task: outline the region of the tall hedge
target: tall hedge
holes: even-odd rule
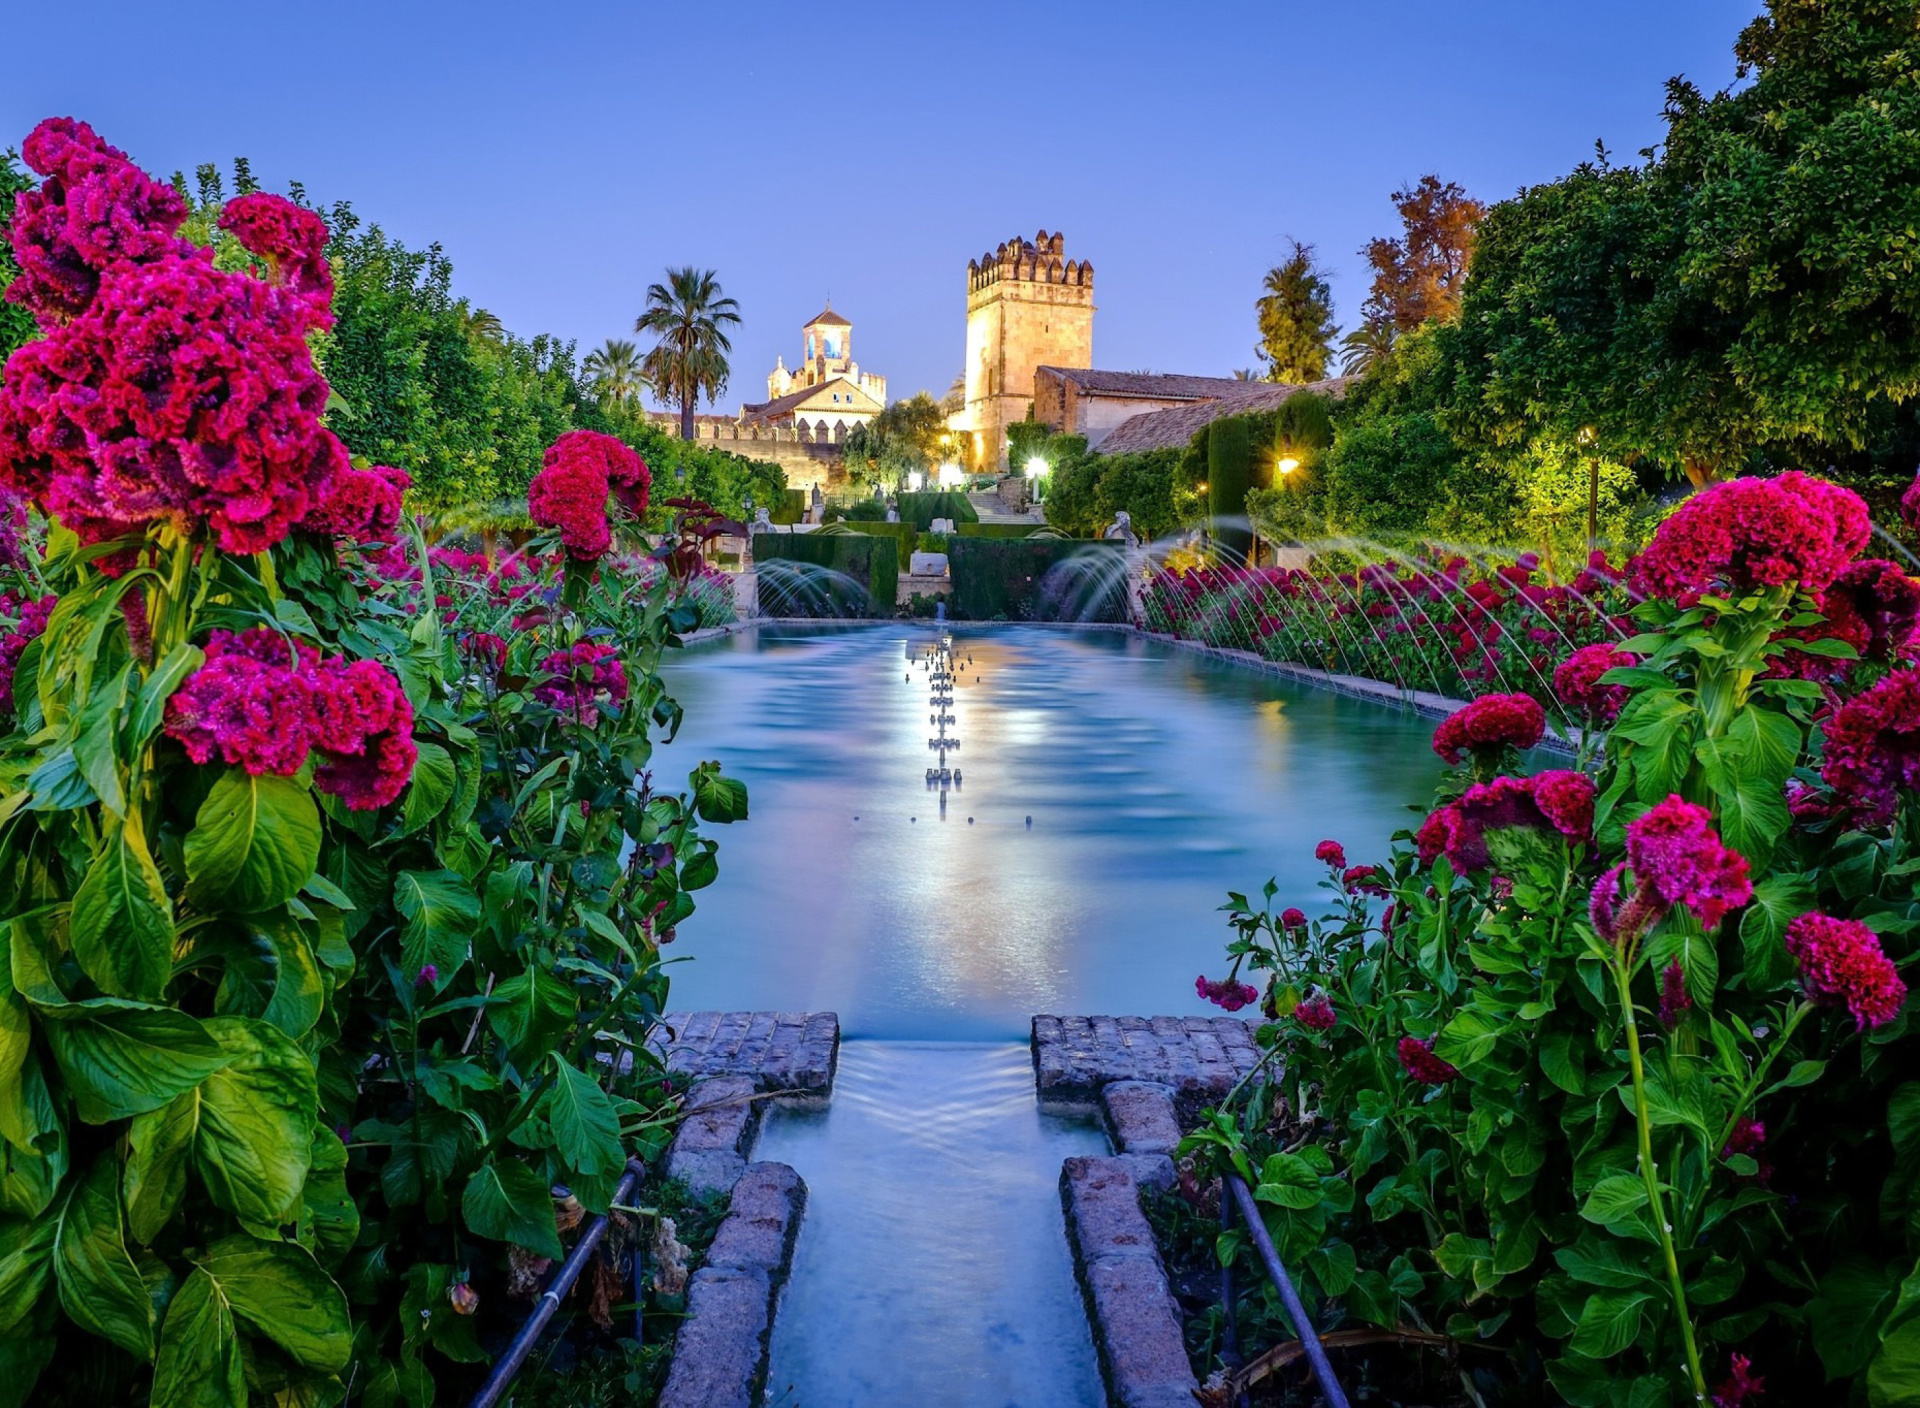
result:
[[[1010,540],[971,536],[954,536],[949,549],[949,568],[953,586],[949,606],[955,618],[971,620],[1082,620],[1112,622],[1127,619],[1125,561],[1120,544],[1047,538]]]
[[[964,492],[952,490],[902,492],[898,497],[900,521],[914,524],[918,531],[928,531],[934,518],[950,518],[957,524],[979,522],[979,514]]]
[[[898,591],[899,546],[895,537],[848,532],[755,534],[752,540],[759,605],[763,614],[835,617],[891,617]],[[806,572],[809,567],[844,575],[830,578]]]
[[[1209,513],[1214,522],[1215,542],[1235,563],[1244,559],[1252,547],[1252,535],[1248,528],[1226,520],[1245,519],[1247,494],[1251,484],[1251,449],[1247,422],[1243,418],[1230,416],[1214,421],[1208,429],[1207,446]]]

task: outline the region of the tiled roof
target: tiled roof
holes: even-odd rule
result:
[[[1102,395],[1146,399],[1210,400],[1229,396],[1244,395],[1267,384],[1230,378],[1136,372],[1122,372],[1044,366],[1036,369],[1072,383],[1082,395]]]
[[[843,377],[834,377],[814,385],[797,389],[787,394],[764,403],[742,405],[741,418],[742,422],[772,420],[795,410],[814,398],[823,395],[831,388],[842,387],[849,391],[860,391],[853,382]],[[872,405],[872,398],[865,393],[860,392],[866,403]]]
[[[1195,433],[1220,417],[1274,408],[1298,391],[1311,391],[1336,398],[1343,396],[1353,378],[1339,377],[1300,385],[1252,382],[1232,383],[1241,389],[1218,399],[1138,414],[1123,422],[1094,448],[1101,456],[1186,446]]]
[[[851,326],[850,321],[836,313],[829,305],[825,310],[802,327],[808,327],[819,325]]]

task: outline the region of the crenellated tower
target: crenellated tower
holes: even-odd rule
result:
[[[1094,271],[1091,264],[1063,258],[1063,235],[1042,230],[1031,240],[1017,237],[968,265],[968,303],[965,375],[966,408],[953,421],[954,428],[972,434],[974,465],[1007,468],[1006,425],[1025,418],[1034,395],[1034,376],[1037,366],[1091,367]]]

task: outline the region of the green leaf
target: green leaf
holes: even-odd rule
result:
[[[1747,982],[1751,992],[1763,993],[1791,977],[1795,966],[1784,945],[1784,932],[1792,920],[1813,909],[1818,901],[1812,878],[1802,875],[1772,875],[1755,885],[1753,897],[1742,915],[1740,929]]]
[[[302,1241],[310,1229],[316,1253],[323,1261],[336,1260],[353,1248],[361,1223],[359,1211],[346,1183],[347,1150],[338,1135],[323,1126],[316,1126],[313,1134],[310,1171],[303,1189]]]
[[[200,807],[184,847],[189,897],[201,908],[259,912],[280,906],[295,895],[313,873],[319,857],[321,830],[318,810],[309,791],[292,779],[267,775],[255,776],[240,768],[230,768],[218,779]]]
[[[121,822],[106,818],[103,844],[74,897],[70,925],[72,950],[83,971],[104,991],[117,997],[158,1000],[170,977],[175,937],[171,901],[148,849],[136,809]]]
[[[569,1167],[590,1177],[620,1169],[626,1160],[621,1143],[619,1118],[608,1095],[592,1077],[585,1074],[555,1053],[551,1057],[557,1076],[542,1105],[558,1152]]]
[[[198,1088],[185,1092],[163,1107],[134,1118],[128,1131],[129,1153],[124,1175],[125,1206],[130,1230],[137,1242],[150,1244],[172,1216],[185,1191],[187,1169],[199,1123],[200,1099]]]
[[[556,1261],[565,1255],[555,1227],[552,1198],[548,1186],[530,1166],[512,1158],[495,1155],[470,1177],[462,1201],[462,1213],[469,1229],[479,1236],[512,1243]]]
[[[402,834],[412,834],[427,825],[444,811],[453,794],[458,778],[453,760],[444,748],[432,742],[421,741],[417,744],[418,756],[403,805]]]
[[[1609,1288],[1626,1289],[1654,1282],[1654,1274],[1627,1254],[1627,1244],[1615,1239],[1587,1233],[1571,1246],[1559,1248],[1554,1253],[1554,1259],[1564,1271],[1581,1283]]]
[[[465,962],[470,952],[469,940],[482,912],[470,883],[453,870],[434,871],[403,871],[394,878],[394,904],[406,921],[402,939],[402,963],[404,975],[410,982],[430,963],[437,970],[436,990],[445,985]]]
[[[496,1002],[487,1009],[490,1028],[509,1046],[515,1063],[525,1069],[551,1050],[561,1035],[571,1029],[577,1015],[578,1001],[573,988],[541,969],[530,968],[498,985],[493,995]]]
[[[213,1201],[245,1221],[269,1226],[293,1219],[309,1165],[312,1132],[319,1108],[314,1065],[287,1035],[265,1022],[236,1018],[210,1018],[205,1024],[228,1057],[228,1064],[203,1082],[194,1164]]]
[[[50,1049],[84,1123],[101,1124],[156,1110],[226,1066],[233,1058],[199,1020],[170,1009],[113,1006],[100,1009],[85,1007],[77,1016],[47,1021],[43,1026]]]
[[[1581,1095],[1584,1090],[1584,1078],[1579,1063],[1575,1058],[1576,1047],[1574,1033],[1561,1031],[1548,1034],[1539,1044],[1538,1053],[1541,1070],[1555,1086],[1572,1095]]]
[[[1261,1169],[1260,1180],[1253,1193],[1257,1200],[1293,1210],[1304,1210],[1317,1207],[1323,1199],[1320,1175],[1298,1155],[1278,1153],[1268,1157]]]
[[[240,1342],[232,1308],[216,1282],[205,1270],[195,1269],[171,1300],[160,1339],[150,1408],[246,1408],[247,1394]]]
[[[1788,715],[1763,707],[1748,707],[1737,714],[1727,731],[1727,736],[1740,745],[1745,755],[1746,766],[1776,787],[1782,786],[1792,771],[1804,746],[1804,739],[1799,725]]]
[[[54,1218],[11,1219],[0,1225],[0,1338],[11,1336],[40,1300],[53,1273],[53,1252],[58,1224]]]
[[[122,667],[111,679],[100,684],[84,702],[78,731],[73,740],[73,753],[80,772],[99,798],[104,809],[116,819],[125,815],[127,808],[117,748],[120,714],[126,704],[133,667],[129,664]]]
[[[1691,914],[1683,909],[1675,909],[1647,943],[1647,961],[1657,983],[1662,981],[1667,968],[1676,963],[1680,966],[1687,994],[1703,1009],[1711,1008],[1719,983],[1718,951],[1714,941],[1701,933]]]
[[[1492,1018],[1471,1006],[1458,1011],[1442,1030],[1434,1042],[1434,1055],[1464,1071],[1481,1062],[1491,1055],[1503,1028]]]
[[[1603,1178],[1594,1186],[1581,1210],[1581,1216],[1588,1221],[1604,1225],[1610,1225],[1629,1217],[1649,1204],[1643,1180],[1635,1175],[1618,1174]]]
[[[692,776],[696,812],[701,819],[710,823],[721,824],[744,820],[748,817],[748,794],[744,783],[720,775],[718,763],[701,763]]]
[[[37,1055],[32,1051],[32,1024],[27,1002],[14,988],[9,964],[0,960],[0,1137],[25,1153],[45,1153],[59,1138],[60,1126]]]
[[[88,1331],[106,1338],[143,1361],[154,1358],[154,1305],[126,1246],[121,1215],[118,1160],[110,1150],[99,1155],[86,1177],[72,1189],[56,1220],[54,1266],[61,1302],[69,1317]]]
[[[1818,1290],[1809,1308],[1812,1343],[1830,1379],[1848,1378],[1860,1372],[1872,1359],[1879,1345],[1880,1327],[1895,1299],[1897,1272],[1864,1256],[1855,1256],[1839,1263],[1821,1279]]]
[[[1920,1408],[1920,1319],[1913,1319],[1889,1332],[1869,1368],[1866,1379],[1869,1408]]]
[[[1788,636],[1779,642],[1787,648],[1800,651],[1804,653],[1839,659],[1850,660],[1859,658],[1856,648],[1848,642],[1835,637],[1800,638]]]
[[[718,879],[717,845],[704,840],[683,863],[680,874],[680,883],[683,890],[696,890],[710,885]]]
[[[266,1241],[234,1235],[213,1246],[198,1266],[217,1284],[238,1320],[275,1345],[302,1367],[323,1374],[338,1373],[348,1365],[352,1344],[351,1322],[345,1296],[305,1248],[293,1243]]]
[[[1588,1300],[1570,1344],[1575,1352],[1599,1359],[1611,1358],[1623,1352],[1633,1344],[1640,1332],[1644,1308],[1653,1297],[1650,1292],[1642,1291],[1600,1291]]]
[[[247,923],[244,934],[234,936],[228,948],[228,964],[215,1002],[219,1014],[261,1018],[295,1038],[303,1036],[317,1023],[325,1008],[326,988],[314,952],[299,924],[282,913]]]
[[[163,725],[166,703],[184,681],[204,663],[204,653],[200,647],[184,642],[175,647],[148,675],[128,716],[123,732],[123,755],[129,759],[137,757]]]

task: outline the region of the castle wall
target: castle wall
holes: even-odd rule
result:
[[[695,443],[778,464],[784,471],[790,488],[809,490],[817,484],[824,492],[848,483],[839,442],[831,432],[817,437],[810,427],[743,425],[723,417],[701,416],[695,422]],[[677,437],[678,417],[655,414],[655,421]]]
[[[1007,424],[1024,419],[1036,396],[1035,369],[1042,365],[1090,367],[1094,304],[1092,265],[1061,259],[1063,236],[1041,232],[1035,241],[1014,240],[969,267],[965,413],[955,426],[974,434],[976,467],[1007,469],[1005,433]]]

